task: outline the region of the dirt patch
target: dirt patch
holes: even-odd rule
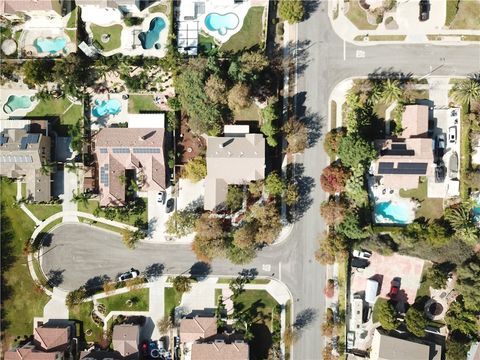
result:
[[[180,159],[181,163],[184,164],[190,160],[201,154],[205,153],[206,149],[206,144],[205,139],[192,133],[190,129],[187,124],[186,118],[182,117],[180,132],[180,136],[178,146],[178,150],[181,154]]]

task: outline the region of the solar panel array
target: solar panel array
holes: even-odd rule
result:
[[[419,175],[423,175],[427,173],[428,163],[406,163],[398,162],[396,169],[393,162],[379,162],[378,174],[398,174]]]
[[[33,161],[32,156],[26,155],[0,155],[0,162],[3,163],[32,163]]]
[[[28,144],[38,143],[39,141],[40,134],[27,134],[26,136],[21,138],[20,145],[20,149],[26,149]]]
[[[126,154],[130,153],[130,149],[128,148],[114,148],[113,147],[112,152],[118,154],[123,154],[121,153],[125,154],[126,152]]]
[[[133,153],[140,153],[144,154],[155,153],[161,153],[161,149],[159,148],[133,148]]]
[[[104,166],[100,167],[100,181],[104,186],[108,187],[109,181],[109,171],[108,173],[109,168],[109,164],[105,164]]]

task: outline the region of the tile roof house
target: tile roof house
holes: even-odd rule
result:
[[[181,342],[186,343],[191,343],[199,339],[204,339],[208,338],[217,334],[217,326],[215,317],[202,317],[196,316],[192,318],[185,318],[181,320],[180,325],[180,336]]]
[[[159,191],[166,188],[166,177],[164,155],[164,128],[153,129],[149,128],[103,128],[96,136],[94,142],[99,176],[100,206],[111,206],[124,205],[126,196],[126,185],[122,179],[128,169],[135,172],[138,185],[142,191]]]
[[[126,357],[137,358],[138,356],[140,328],[138,325],[118,325],[114,326],[112,338],[112,344],[114,350],[119,352],[121,356]]]
[[[31,16],[38,14],[61,17],[58,11],[62,8],[63,0],[0,0],[0,11],[1,15],[9,18],[11,14],[11,16],[18,19],[17,12],[22,12],[27,13]]]
[[[248,344],[242,341],[237,341],[230,343],[226,343],[221,340],[217,340],[213,342],[203,343],[194,343],[191,348],[191,360],[249,360],[249,348]]]
[[[45,352],[36,350],[32,345],[25,346],[9,350],[4,353],[4,360],[60,360],[64,359],[64,352]]]
[[[419,343],[386,335],[375,329],[375,331],[372,342],[370,354],[370,360],[440,360],[442,357],[442,350],[440,345],[431,343]]]
[[[403,131],[401,137],[376,140],[375,145],[381,154],[372,166],[373,175],[382,177],[383,184],[387,187],[395,189],[405,188],[406,189],[417,188],[420,176],[425,176],[429,177],[434,175],[434,157],[432,145],[432,139],[427,137],[428,131],[428,106],[422,105],[406,105],[402,118],[402,125]]]
[[[87,6],[95,6],[101,8],[115,8],[113,9],[119,8],[126,13],[133,13],[138,12],[143,9],[142,4],[143,0],[74,0],[77,5],[82,7]]]
[[[26,183],[27,196],[32,197],[34,201],[41,202],[46,202],[50,200],[51,194],[51,179],[50,174],[43,174],[41,170],[43,163],[50,161],[50,146],[51,138],[40,133],[31,133],[24,129],[16,129],[4,129],[0,134],[0,175],[12,178],[24,178]]]
[[[207,176],[205,182],[205,195],[204,206],[205,210],[214,210],[223,204],[226,199],[229,184],[234,184],[238,185],[247,183],[250,181],[262,180],[265,176],[265,140],[262,134],[244,133],[237,133],[220,137],[206,136],[207,148],[206,158],[207,168]]]
[[[65,351],[69,347],[70,339],[70,327],[59,327],[55,328],[47,327],[37,327],[34,331],[34,343],[36,348],[40,349],[44,351]]]

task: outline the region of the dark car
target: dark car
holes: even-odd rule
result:
[[[149,346],[147,341],[143,341],[141,345],[141,350],[143,359],[148,359],[149,357]]]
[[[174,208],[175,200],[172,198],[171,198],[167,200],[166,205],[166,213],[168,213],[172,212]]]
[[[446,169],[442,162],[435,169],[435,181],[436,183],[440,183],[444,182],[446,171]]]
[[[419,5],[419,21],[425,21],[429,19],[429,12],[430,8],[429,1],[427,0],[420,0]]]

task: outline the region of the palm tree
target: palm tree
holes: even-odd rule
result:
[[[78,192],[76,195],[74,192],[71,202],[77,203],[81,203],[85,206],[83,207],[88,207],[88,200],[90,199],[91,195],[87,193]]]
[[[452,89],[453,99],[457,102],[461,104],[467,105],[470,113],[470,106],[473,102],[480,101],[480,80],[471,78],[470,79],[466,79],[456,82]]]
[[[64,167],[66,168],[68,172],[74,172],[80,167],[74,162],[76,161],[72,160],[69,162],[65,163]]]
[[[53,171],[54,163],[47,161],[43,161],[41,165],[40,171],[42,175],[48,175]]]
[[[374,105],[378,103],[381,100],[382,96],[382,89],[381,85],[377,83],[378,84],[375,84],[369,94],[369,97],[368,102],[370,105]]]
[[[182,276],[178,276],[174,278],[173,283],[173,287],[177,293],[182,293],[190,291],[191,287],[191,279],[188,277]]]
[[[476,225],[474,217],[472,211],[472,203],[464,203],[457,206],[453,206],[447,209],[445,213],[445,218],[450,224],[458,237],[464,240],[468,243],[474,244],[478,241],[479,235],[479,230]]]
[[[399,100],[402,94],[402,89],[401,89],[399,80],[395,79],[388,79],[384,82],[383,86],[381,98],[385,103],[389,104],[395,101]]]

